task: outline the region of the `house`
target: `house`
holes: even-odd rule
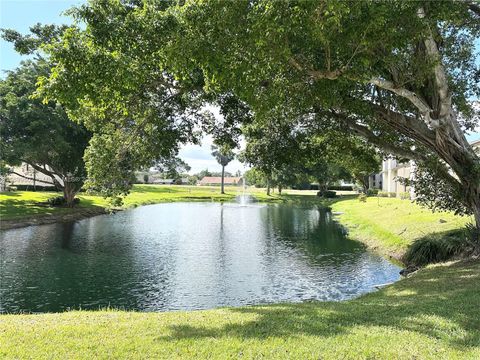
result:
[[[201,179],[201,180],[197,182],[197,185],[204,186],[210,186],[221,185],[221,177],[210,177],[206,176]],[[224,184],[227,185],[234,185],[243,184],[243,178],[241,177],[224,177]]]
[[[413,179],[416,165],[414,161],[402,162],[389,158],[382,161],[382,172],[372,176],[378,177],[380,174],[382,181],[381,187],[377,187],[388,193],[395,193],[398,197],[403,193],[410,193],[411,198],[415,197],[414,189],[404,184],[403,185],[399,178]],[[475,141],[471,142],[474,151],[480,155],[480,139]]]
[[[23,186],[30,187],[34,190],[37,186],[42,187],[53,187],[52,178],[36,170],[30,165],[26,163],[22,163],[21,165],[12,167],[9,169],[10,173],[0,179],[0,191],[4,191],[8,189],[9,186]],[[63,183],[62,179],[56,176],[56,180],[61,184]]]

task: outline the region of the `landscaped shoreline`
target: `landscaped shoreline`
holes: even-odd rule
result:
[[[78,311],[50,314],[0,315],[0,357],[13,358],[133,358],[137,357],[160,358],[224,358],[228,357],[265,358],[470,358],[480,358],[480,311],[477,294],[480,290],[480,261],[464,261],[429,266],[410,276],[380,290],[346,302],[317,302],[216,309],[203,311],[152,313],[129,312],[113,310],[101,311]],[[434,214],[405,200],[381,198],[368,198],[366,203],[344,198],[329,203],[339,223],[348,228],[350,237],[365,243],[383,254],[402,254],[415,239],[433,232],[443,233],[461,228],[469,220],[449,214]],[[170,201],[230,201],[238,194],[234,193],[221,196],[208,190],[202,196],[192,191],[183,192],[178,188],[159,187],[156,193],[146,192],[156,188],[140,188],[126,199],[126,207]],[[82,196],[81,209],[99,205],[101,198]],[[291,195],[283,198],[276,196],[272,202],[302,200]],[[44,209],[30,208],[29,212],[38,217]],[[20,198],[16,204],[21,208],[11,208],[9,213],[22,210]],[[308,195],[313,203],[326,205],[317,198]],[[68,216],[60,211],[49,216]]]

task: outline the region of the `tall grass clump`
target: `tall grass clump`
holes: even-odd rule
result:
[[[422,266],[432,263],[436,263],[450,260],[455,257],[468,256],[477,251],[479,247],[478,236],[475,232],[477,228],[467,225],[464,231],[457,232],[452,232],[448,234],[433,234],[418,239],[414,241],[405,254],[403,260],[407,265]]]

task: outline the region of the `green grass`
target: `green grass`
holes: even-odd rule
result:
[[[480,262],[430,266],[421,270],[416,274],[378,292],[369,294],[354,300],[343,302],[284,304],[187,312],[147,313],[113,311],[78,311],[53,314],[31,315],[0,315],[0,358],[71,359],[151,359],[155,358],[174,359],[377,359],[480,359],[480,309],[478,297],[480,290]]]
[[[357,198],[334,202],[331,206],[332,211],[343,213],[336,218],[348,228],[350,237],[359,240],[384,253],[397,257],[404,254],[407,249],[415,240],[428,236],[444,236],[456,232],[461,231],[472,218],[456,216],[452,213],[434,213],[430,210],[415,204],[408,200],[402,200],[394,198],[369,197],[366,203],[359,202]]]
[[[83,209],[90,208],[94,206],[98,206],[103,207],[107,206],[107,202],[103,198],[96,196],[79,195],[81,202],[76,208],[54,207],[41,204],[42,203],[53,197],[60,196],[60,193],[52,192],[13,191],[15,192],[10,192],[0,193],[0,219],[5,220],[16,219],[25,217],[40,216],[45,216],[57,214],[65,214],[77,211],[79,209]]]
[[[108,207],[108,202],[103,197],[86,195],[82,193],[77,196],[81,199],[79,206],[74,208],[54,207],[38,204],[52,197],[60,196],[60,193],[52,192],[15,191],[11,192],[0,193],[0,219],[5,220],[20,219],[30,217],[46,216],[60,214],[66,214],[93,207]],[[225,194],[220,194],[220,187],[182,186],[148,185],[135,185],[130,193],[124,200],[124,208],[128,208],[143,205],[166,202],[187,201],[234,201],[236,197],[242,193],[240,187],[226,187]],[[295,202],[320,201],[309,192],[307,196],[297,192],[290,194],[286,193],[281,196],[274,194],[268,197],[264,190],[252,188],[247,191],[255,197],[257,201],[268,202]]]

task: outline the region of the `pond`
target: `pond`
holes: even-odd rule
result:
[[[361,243],[347,239],[342,228],[333,221],[330,214],[316,208],[305,208],[293,206],[252,204],[247,206],[231,203],[169,203],[141,207],[111,215],[104,215],[75,222],[30,227],[3,231],[0,235],[0,312],[54,312],[72,309],[96,309],[108,307],[144,311],[198,309],[278,302],[294,302],[314,300],[345,300],[373,290],[375,285],[395,281],[399,278],[399,267],[369,250]]]

